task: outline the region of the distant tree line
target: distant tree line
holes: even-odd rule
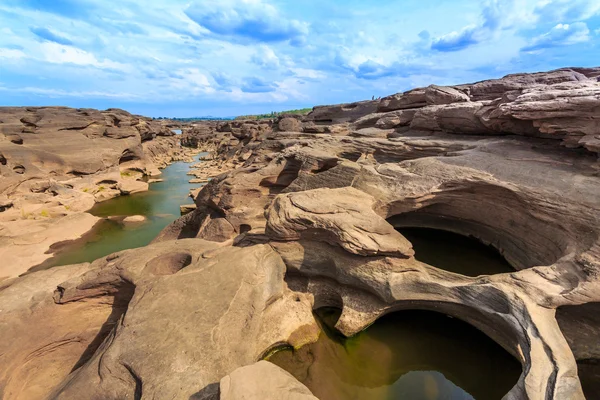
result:
[[[312,111],[312,108],[304,108],[302,109],[297,109],[278,112],[273,111],[273,112],[266,114],[245,115],[236,117],[200,117],[181,118],[171,117],[173,118],[166,117],[162,117],[152,118],[155,120],[168,120],[184,122],[205,121],[227,121],[237,119],[251,119],[255,120],[268,119],[272,119],[277,117],[281,115],[288,114],[305,115]]]
[[[272,119],[277,117],[281,115],[288,114],[305,115],[312,111],[312,108],[305,108],[301,109],[290,110],[279,112],[273,112],[266,114],[245,115],[236,117],[235,119],[251,119],[255,120],[268,119]]]
[[[235,119],[232,117],[199,117],[181,118],[171,117],[173,118],[165,117],[158,117],[152,119],[159,120],[168,120],[184,122],[205,121],[227,121]]]

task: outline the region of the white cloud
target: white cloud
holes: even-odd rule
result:
[[[256,52],[252,55],[251,60],[254,63],[264,68],[271,69],[277,69],[280,65],[280,60],[273,50],[268,46],[263,44],[259,46]]]
[[[184,69],[180,69],[174,72],[168,82],[171,90],[175,89],[176,91],[180,91],[182,95],[189,94],[195,95],[200,94],[214,93],[216,90],[212,87],[211,83],[206,74],[197,68],[188,68]]]
[[[326,76],[327,75],[322,72],[317,70],[304,68],[292,68],[291,70],[295,75],[295,76],[300,78],[319,79],[325,78]]]
[[[129,93],[119,92],[87,91],[71,91],[59,89],[51,89],[35,87],[13,88],[4,87],[0,85],[0,91],[10,91],[16,93],[25,93],[55,98],[66,97],[89,98],[105,98],[112,99],[131,100],[140,99],[141,96]]]
[[[0,48],[0,58],[11,59],[21,59],[26,57],[26,55],[23,51],[15,49],[8,49]]]
[[[535,51],[555,47],[571,45],[579,43],[590,41],[590,31],[586,24],[581,22],[570,24],[558,24],[548,32],[533,39],[529,45],[523,48],[523,51]]]
[[[186,15],[193,21],[214,34],[244,38],[260,42],[289,42],[299,44],[304,41],[308,31],[308,24],[294,19],[290,19],[283,15],[278,8],[268,2],[261,0],[204,0],[191,4],[185,11]]]
[[[106,59],[102,61],[98,60],[94,55],[81,49],[75,47],[62,45],[57,43],[50,42],[47,42],[40,44],[39,49],[44,61],[57,64],[64,64],[69,63],[82,66],[91,66],[103,69],[111,69],[127,71],[127,65]]]
[[[567,21],[580,21],[585,20],[599,13],[600,13],[600,1],[596,0],[541,0],[537,5],[534,12],[540,18],[540,22]]]

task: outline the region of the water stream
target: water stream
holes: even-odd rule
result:
[[[187,175],[191,163],[181,162],[176,162],[163,169],[160,178],[162,182],[150,183],[150,191],[115,198],[95,205],[89,212],[93,215],[104,218],[89,232],[80,239],[58,246],[58,250],[53,257],[42,264],[33,268],[32,271],[58,266],[92,261],[101,257],[126,249],[142,247],[150,243],[166,226],[180,217],[180,205],[194,203],[189,196],[190,190],[201,185],[188,183],[192,176]],[[145,222],[137,223],[123,223],[122,219],[127,216],[142,215],[147,218]],[[200,153],[194,157],[194,163],[198,162],[200,157],[204,156],[208,153]]]

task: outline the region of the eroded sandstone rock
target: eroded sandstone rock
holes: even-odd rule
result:
[[[598,397],[596,360],[600,359],[593,338],[600,334],[598,322],[588,316],[600,301],[600,180],[595,130],[598,104],[596,70],[568,69],[548,73],[515,75],[470,85],[417,89],[375,101],[317,108],[302,121],[302,132],[242,121],[190,128],[188,140],[212,151],[211,160],[198,166],[195,176],[211,181],[196,194],[197,209],[166,228],[151,246],[116,254],[73,269],[73,278],[51,279],[34,301],[23,297],[9,301],[26,309],[43,302],[43,312],[52,317],[63,307],[85,307],[114,303],[114,298],[129,292],[125,313],[112,320],[104,341],[88,353],[71,373],[63,367],[39,389],[14,384],[12,377],[31,382],[26,355],[56,341],[35,335],[10,352],[13,361],[7,369],[0,362],[0,385],[10,382],[12,395],[51,393],[51,398],[132,398],[189,398],[312,398],[309,391],[280,370],[258,360],[279,346],[298,347],[315,340],[319,330],[310,311],[324,306],[343,310],[335,328],[344,335],[353,336],[390,311],[415,308],[439,311],[470,323],[501,345],[523,365],[523,372],[505,399],[578,399]],[[394,227],[422,227],[446,230],[473,237],[497,249],[515,269],[510,273],[468,277],[416,261],[410,244]],[[81,348],[75,347],[65,355],[46,353],[34,372],[45,378],[57,361],[70,366]],[[11,337],[41,325],[21,312],[0,315],[6,326],[20,326]],[[0,292],[0,299],[12,286],[22,293],[26,283],[49,278],[41,272],[9,281]],[[29,187],[38,191],[52,190],[53,182],[43,181]],[[88,332],[98,332],[98,320],[107,317],[99,311]],[[37,118],[27,118],[26,129],[37,129]],[[265,369],[269,379],[253,379]],[[49,286],[58,286],[51,303]]]

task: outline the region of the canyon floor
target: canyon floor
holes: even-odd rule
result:
[[[535,74],[519,74],[472,84],[420,88],[372,101],[316,107],[307,116],[284,115],[272,120],[247,120],[185,124],[181,137],[174,137],[167,125],[118,110],[95,111],[58,108],[0,108],[0,337],[0,397],[7,399],[316,399],[317,376],[300,376],[267,361],[279,350],[308,351],[308,368],[319,361],[317,350],[325,328],[314,312],[326,309],[339,310],[330,328],[343,338],[352,338],[391,315],[406,310],[435,311],[472,325],[508,353],[522,369],[502,399],[596,399],[600,392],[600,68],[571,68]],[[158,176],[160,167],[200,151],[210,151],[210,157],[192,168],[190,179],[208,184],[193,193],[196,208],[164,229],[149,246],[114,253],[91,262],[24,273],[47,258],[51,245],[80,237],[97,222],[87,211],[97,202],[148,189],[141,177]],[[405,228],[428,228],[471,237],[499,252],[512,270],[468,275],[422,262],[411,241],[400,232]]]

